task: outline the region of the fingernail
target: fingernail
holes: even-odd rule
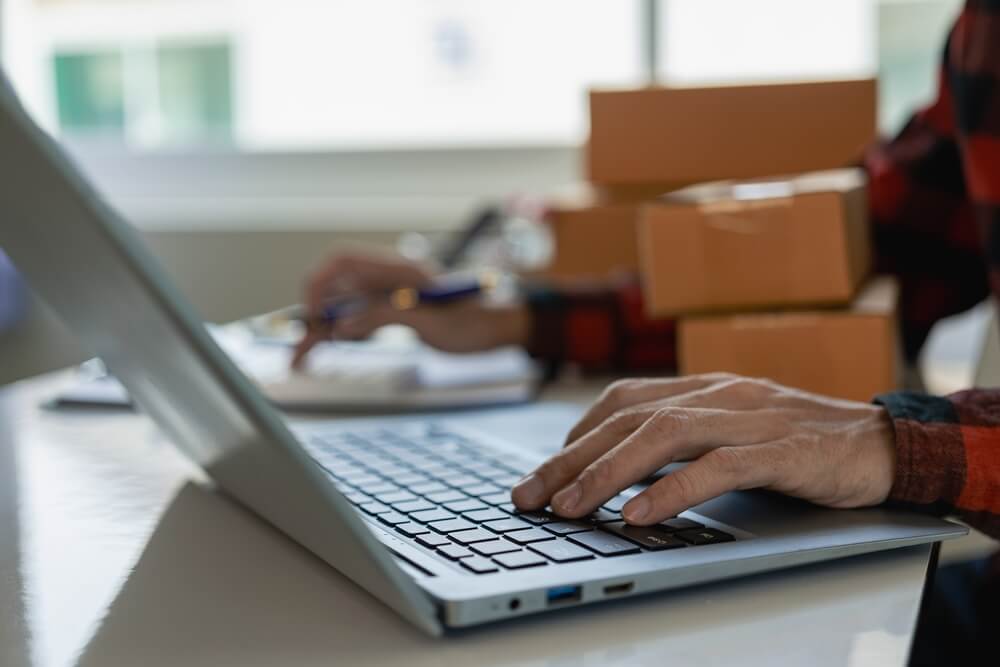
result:
[[[623,515],[627,522],[632,523],[641,522],[646,517],[649,512],[650,506],[649,500],[643,496],[639,495],[627,503],[623,508]]]
[[[581,485],[577,482],[575,482],[557,493],[552,500],[553,504],[566,511],[572,511],[580,500],[582,493]]]
[[[541,502],[544,489],[543,481],[536,474],[530,474],[515,485],[512,491],[512,496],[517,496],[517,500],[525,504]]]

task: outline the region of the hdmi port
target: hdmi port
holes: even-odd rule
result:
[[[631,581],[618,584],[609,585],[604,587],[603,590],[604,595],[608,596],[613,595],[618,595],[628,593],[632,591],[634,587],[634,582]]]

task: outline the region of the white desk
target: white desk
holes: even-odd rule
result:
[[[487,627],[440,640],[428,639],[334,571],[227,500],[188,482],[201,474],[169,446],[146,418],[119,412],[50,412],[37,406],[69,377],[60,373],[0,390],[0,666],[139,665],[456,665],[531,667],[546,665],[875,665],[904,664],[920,600],[930,549],[921,547]],[[569,397],[593,396],[596,384],[555,391]]]

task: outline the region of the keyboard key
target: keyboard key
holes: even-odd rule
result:
[[[439,553],[450,559],[455,560],[470,557],[474,555],[468,548],[454,544],[449,544],[439,547],[437,550]]]
[[[586,560],[594,558],[593,554],[589,551],[566,540],[552,540],[529,544],[528,548],[558,563]]]
[[[333,484],[334,488],[343,494],[349,493],[355,491],[354,487],[348,484],[340,482],[334,481]]]
[[[459,563],[465,568],[477,574],[483,574],[496,572],[500,569],[494,563],[487,559],[479,556],[462,559]]]
[[[373,501],[371,502],[363,503],[359,505],[360,509],[368,514],[375,515],[386,513],[392,511],[390,507],[378,502]]]
[[[711,544],[727,542],[735,540],[734,536],[719,530],[711,528],[696,529],[680,531],[673,535],[693,545],[697,546]]]
[[[409,537],[414,537],[418,535],[429,533],[429,530],[424,526],[420,524],[411,522],[395,525],[396,530]]]
[[[434,533],[426,533],[416,537],[416,541],[425,547],[434,548],[451,543],[449,539],[445,536]]]
[[[505,537],[515,543],[523,545],[548,540],[554,540],[555,538],[552,534],[538,528],[530,528],[530,529],[511,532],[505,534]]]
[[[449,538],[461,544],[470,544],[495,540],[496,535],[480,528],[475,528],[470,530],[464,530],[456,532],[452,532],[448,534]]]
[[[441,469],[436,470],[433,475],[437,479],[451,486],[457,487],[463,484],[467,484],[471,483],[477,479],[469,476],[461,470],[450,465],[446,465]]]
[[[515,514],[516,517],[533,524],[540,525],[560,520],[558,517],[546,511],[536,511],[534,512],[519,512]]]
[[[377,516],[378,520],[389,525],[393,526],[409,522],[410,520],[407,516],[391,510],[390,512],[381,514]]]
[[[492,521],[483,524],[485,528],[497,533],[503,533],[531,528],[531,524],[525,522],[517,518],[508,517],[504,519]]]
[[[574,522],[555,522],[542,525],[543,529],[556,535],[566,535],[594,530],[594,526],[588,523]]]
[[[452,489],[446,491],[424,494],[425,497],[432,502],[440,504],[462,500],[469,498],[465,494],[457,490]]]
[[[482,484],[482,480],[477,477],[465,474],[462,475],[445,479],[446,483],[456,488],[459,488],[468,493],[465,489],[465,487],[476,487]]]
[[[371,495],[385,494],[395,492],[401,491],[400,487],[394,484],[386,482],[374,485],[366,488],[365,491]]]
[[[429,523],[430,528],[439,533],[446,534],[466,530],[475,529],[476,525],[470,522],[460,518],[457,518],[448,520]]]
[[[457,518],[454,514],[441,509],[432,509],[413,513],[409,516],[413,520],[422,523],[427,523]]]
[[[374,486],[382,483],[385,481],[378,477],[369,474],[366,472],[362,474],[340,475],[339,478],[356,487],[363,488]]]
[[[482,542],[471,545],[472,550],[480,554],[487,556],[491,556],[502,553],[521,551],[521,547],[518,546],[504,540],[496,539]]]
[[[604,523],[623,520],[619,512],[611,512],[603,508],[600,508],[588,517],[593,523]]]
[[[510,502],[510,491],[503,491],[501,492],[483,496],[479,496],[480,500],[492,505],[502,505]]]
[[[488,505],[476,499],[469,498],[468,499],[447,503],[444,505],[448,510],[459,513],[477,510],[487,509]]]
[[[359,504],[365,502],[369,500],[367,496],[360,492],[348,492],[344,493],[344,497],[354,504]]]
[[[415,500],[392,504],[394,510],[404,513],[411,513],[429,510],[436,509],[436,505],[423,499]]]
[[[493,478],[506,475],[506,471],[488,462],[483,461],[471,464],[465,466],[467,470],[476,475],[490,481],[497,481]]]
[[[408,487],[411,492],[422,495],[441,492],[449,490],[449,487],[439,482],[432,481],[426,483],[410,485]]]
[[[392,505],[396,503],[417,500],[417,496],[407,491],[395,491],[395,492],[376,494],[375,499],[383,503]]]
[[[509,515],[496,508],[488,508],[481,510],[466,512],[461,515],[466,519],[480,523],[490,521],[509,519]]]
[[[432,483],[430,479],[424,475],[410,471],[409,473],[398,475],[393,478],[394,482],[412,490],[415,485],[422,485]]]
[[[646,549],[655,551],[685,547],[687,543],[673,537],[657,527],[646,527],[632,526],[622,522],[602,524],[601,529],[612,532]]]
[[[637,553],[641,550],[633,544],[616,536],[598,531],[568,535],[567,539],[594,552],[604,556],[616,556]]]
[[[676,531],[701,528],[704,528],[704,525],[696,521],[682,517],[676,517],[662,522],[658,525],[671,532]]]
[[[622,508],[633,496],[627,496],[619,494],[613,497],[603,504],[603,508],[613,512],[620,513]]]
[[[471,496],[490,496],[502,492],[501,488],[492,484],[479,482],[479,483],[474,485],[461,487],[463,492],[464,492]]]
[[[513,553],[501,554],[494,557],[494,561],[508,569],[518,569],[545,565],[547,561],[539,555],[524,551]]]

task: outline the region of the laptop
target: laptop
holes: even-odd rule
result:
[[[335,420],[290,426],[215,343],[206,328],[133,231],[97,194],[56,144],[25,113],[5,77],[0,77],[0,244],[33,287],[123,383],[138,404],[184,452],[205,470],[219,489],[328,563],[421,629],[435,636],[453,629],[875,551],[964,536],[966,528],[935,518],[888,509],[828,510],[762,493],[733,493],[705,503],[651,530],[632,531],[621,521],[620,506],[644,485],[629,488],[584,521],[566,521],[545,512],[518,513],[509,502],[509,486],[541,461],[532,451],[476,430],[474,420],[458,427],[445,417],[365,422]]]

